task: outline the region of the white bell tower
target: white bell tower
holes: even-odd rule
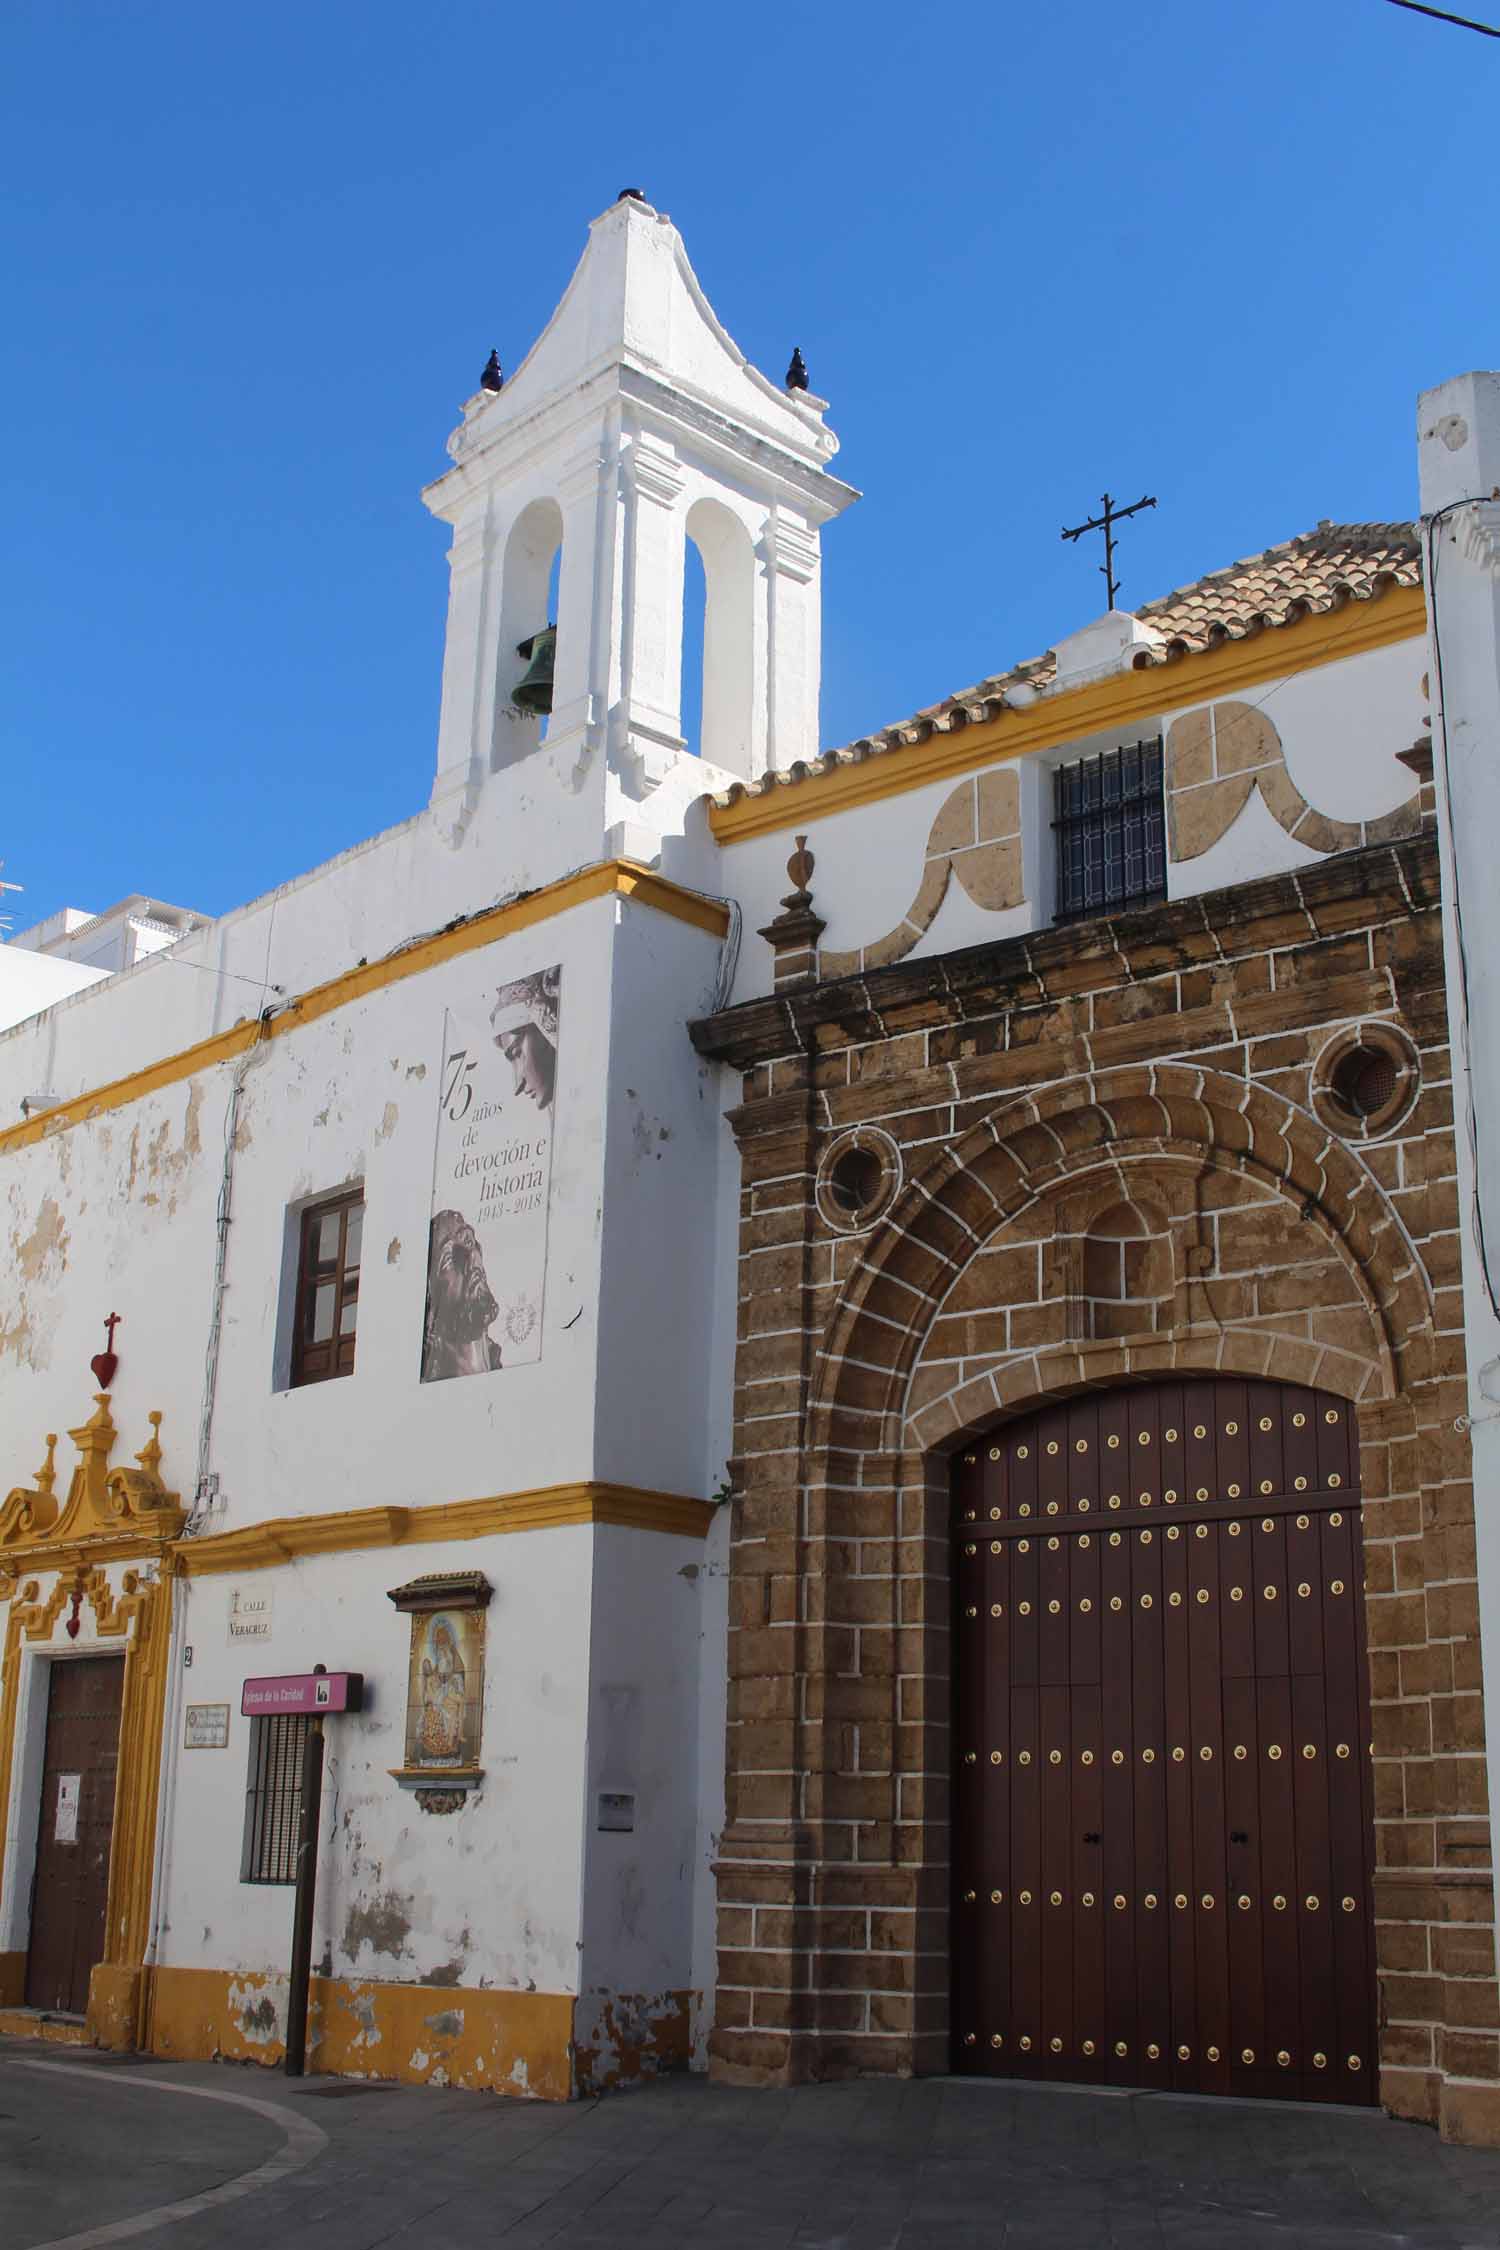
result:
[[[600,855],[610,828],[624,821],[659,834],[678,828],[692,798],[817,754],[820,653],[819,533],[857,494],[827,471],[838,442],[823,420],[825,401],[774,384],[749,364],[714,316],[669,219],[629,194],[593,222],[584,255],[548,327],[505,387],[471,397],[447,448],[455,465],[423,494],[429,509],[452,527],[451,580],[433,813],[455,848],[492,796],[531,826],[555,809],[561,865]],[[702,556],[705,591],[701,741],[683,740],[681,705],[686,541]],[[516,647],[550,621],[557,625],[552,716],[543,722],[509,700],[527,664]],[[548,619],[548,583],[560,550],[556,616]]]

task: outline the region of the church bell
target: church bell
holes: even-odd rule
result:
[[[556,627],[550,624],[517,645],[517,654],[528,661],[527,669],[512,691],[511,701],[514,706],[537,715],[550,715],[553,705],[554,661],[556,642]]]

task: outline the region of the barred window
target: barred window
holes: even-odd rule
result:
[[[241,1881],[253,1883],[290,1885],[295,1882],[303,1755],[311,1716],[303,1712],[252,1716]]]
[[[1165,852],[1162,742],[1158,739],[1075,761],[1056,770],[1054,804],[1058,875],[1056,921],[1062,922],[1117,908],[1165,898]]]
[[[292,1351],[291,1379],[293,1387],[353,1373],[363,1212],[363,1191],[358,1188],[307,1208],[301,1216],[296,1307]]]

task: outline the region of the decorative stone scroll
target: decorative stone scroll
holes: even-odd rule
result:
[[[1021,835],[1019,775],[1013,766],[979,772],[956,787],[937,811],[926,845],[923,872],[914,900],[896,927],[870,944],[844,952],[821,951],[821,969],[825,979],[855,974],[903,960],[928,932],[947,894],[950,879],[955,877],[968,897],[985,911],[1002,912],[1022,905],[1025,898]]]
[[[179,1495],[166,1489],[161,1477],[160,1411],[150,1412],[151,1437],[136,1457],[137,1468],[110,1470],[108,1463],[118,1433],[110,1415],[110,1393],[100,1392],[90,1420],[68,1432],[81,1456],[62,1503],[56,1498],[55,1433],[47,1434],[45,1458],[31,1487],[13,1487],[0,1510],[0,1553],[54,1547],[77,1541],[126,1536],[143,1541],[176,1539],[186,1518]]]
[[[1285,833],[1315,852],[1330,853],[1415,835],[1421,826],[1421,791],[1388,813],[1364,822],[1332,819],[1311,806],[1289,775],[1278,730],[1262,708],[1231,699],[1193,711],[1173,722],[1166,737],[1166,783],[1171,857],[1177,863],[1200,856],[1226,833],[1256,790]]]

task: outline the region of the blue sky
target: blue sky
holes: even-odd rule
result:
[[[418,502],[491,343],[515,366],[565,287],[591,218],[628,182],[672,215],[730,333],[774,377],[799,342],[844,446],[836,466],[867,495],[825,538],[824,742],[843,742],[1044,647],[1103,608],[1095,556],[1058,538],[1104,491],[1161,498],[1121,539],[1122,598],[1127,607],[1327,518],[1388,519],[1415,509],[1414,396],[1465,367],[1500,364],[1495,117],[1500,45],[1370,0],[1172,0],[1131,12],[1090,0],[1012,6],[618,7],[592,0],[438,13],[389,0],[262,0],[253,11],[162,0],[9,0],[0,34],[5,539],[0,544],[0,844],[16,927],[68,902],[98,909],[131,889],[221,912],[421,806],[433,772],[446,575],[445,534]]]

